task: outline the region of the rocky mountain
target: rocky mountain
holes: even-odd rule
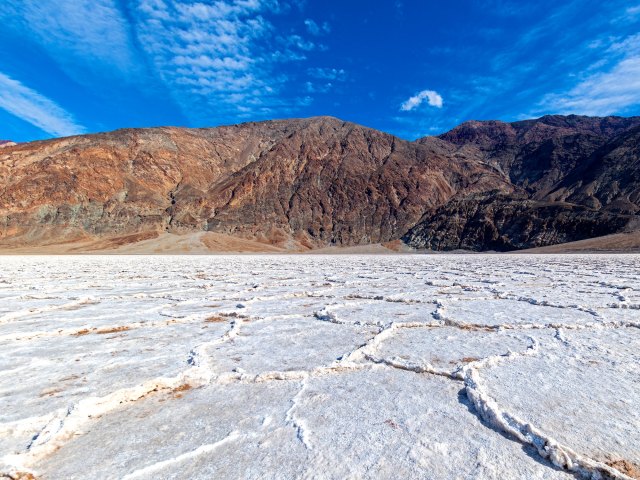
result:
[[[639,154],[640,118],[548,117],[520,122],[468,122],[443,135],[409,142],[388,134],[330,117],[273,121],[205,129],[164,128],[130,129],[7,146],[0,151],[0,245],[6,248],[117,238],[124,242],[151,238],[166,233],[210,232],[295,250],[389,242],[400,238],[413,247],[445,250],[458,248],[507,250],[541,246],[623,231],[634,227],[640,203]]]
[[[16,143],[12,141],[6,140],[0,140],[0,148],[12,146],[16,145]]]
[[[22,144],[0,153],[0,226],[3,244],[37,243],[83,238],[161,232],[211,231],[276,244],[289,244],[296,248],[383,242],[398,238],[419,220],[426,208],[439,206],[458,193],[480,192],[489,189],[511,192],[512,187],[501,175],[471,157],[451,163],[452,146],[436,139],[423,145],[401,140],[390,135],[332,118],[322,117],[303,120],[275,121],[209,129],[187,129],[169,128],[126,130]]]
[[[511,195],[458,195],[442,206],[426,211],[422,220],[403,237],[413,247],[438,249],[509,250],[544,246],[596,237],[639,227],[640,186],[639,151],[640,118],[568,116],[546,116],[539,119],[508,123],[494,121],[465,123],[444,134],[439,138],[457,146],[459,155],[475,154],[502,173],[515,188]],[[431,141],[428,137],[417,142]]]

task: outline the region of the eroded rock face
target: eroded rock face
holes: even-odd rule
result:
[[[152,230],[162,231],[171,228],[172,212],[183,190],[189,196],[206,191],[210,184],[224,175],[232,174],[253,161],[277,139],[287,134],[288,125],[272,122],[267,124],[196,130],[169,128],[126,130],[23,144],[4,149],[0,157],[0,225],[3,243],[37,243],[66,240],[89,235],[127,234]],[[205,219],[198,219],[203,226]]]
[[[412,246],[439,249],[465,248],[506,250],[551,244],[618,232],[637,222],[640,200],[639,157],[640,118],[549,117],[523,122],[468,122],[443,135],[408,142],[388,134],[329,117],[262,122],[207,129],[158,128],[126,130],[6,146],[0,154],[0,245],[38,245],[91,238],[126,237],[136,239],[164,232],[211,231],[299,249],[336,245],[341,246],[384,242],[402,238]]]
[[[640,208],[640,118],[561,116],[547,116],[539,119],[512,123],[495,122],[468,122],[439,137],[458,147],[458,154],[474,153],[506,176],[514,187],[515,194],[505,195],[488,192],[482,195],[458,195],[442,206],[426,211],[422,221],[402,238],[412,246],[440,250],[461,248],[476,250],[509,250],[557,244],[605,235],[640,226],[638,215]]]
[[[506,196],[493,193],[487,193],[454,200],[428,213],[423,221],[404,236],[403,240],[414,247],[436,250],[450,250],[461,249],[478,251],[487,250],[505,251],[551,245],[607,235],[612,232],[623,230],[633,217],[628,215],[620,215],[601,210],[594,210],[587,207],[559,202],[547,202],[528,199],[523,195]]]
[[[13,147],[0,154],[0,179],[3,194],[0,198],[0,225],[3,243],[40,243],[86,236],[126,235],[147,231],[174,231],[208,230],[278,243],[295,242],[300,246],[349,245],[380,242],[398,238],[419,220],[426,208],[442,205],[454,195],[494,189],[509,192],[513,189],[503,176],[470,156],[451,163],[451,146],[437,139],[420,144],[404,141],[390,135],[326,116],[312,119],[254,123],[211,129],[185,129],[167,128],[127,130],[38,142]]]
[[[488,187],[508,192],[513,190],[503,177],[472,158],[464,158],[455,163],[451,162],[448,149],[437,143],[426,145],[413,144],[384,133],[331,119],[313,120],[262,155],[259,159],[235,174],[211,186],[207,192],[205,204],[210,213],[208,228],[225,233],[256,233],[260,231],[277,231],[314,244],[351,245],[389,241],[396,238],[419,220],[426,208],[442,205],[455,194],[485,191]]]
[[[556,184],[589,159],[598,149],[617,136],[634,127],[640,126],[640,117],[623,118],[619,117],[600,117],[568,116],[544,116],[539,119],[508,123],[496,121],[477,122],[477,121],[466,122],[439,137],[464,149],[477,148],[486,161],[494,165],[506,174],[513,183],[521,187],[530,195],[539,199],[543,199]]]

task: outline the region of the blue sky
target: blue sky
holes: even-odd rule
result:
[[[4,0],[0,15],[0,139],[23,141],[130,127],[169,125],[201,127],[267,119],[329,115],[387,131],[408,139],[441,133],[464,121],[490,119],[511,121],[554,113],[640,115],[640,1],[531,1],[481,0],[471,1],[385,0],[235,0]]]

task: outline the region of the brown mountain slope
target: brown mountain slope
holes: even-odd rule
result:
[[[540,253],[544,254],[563,253],[640,253],[640,231],[629,232],[614,234],[601,237],[597,237],[574,242],[546,246],[521,251],[524,253]]]
[[[37,245],[154,232],[212,231],[275,244],[312,247],[374,243],[397,239],[420,219],[426,209],[440,206],[456,195],[493,190],[510,193],[514,188],[494,169],[470,155],[451,160],[452,146],[436,139],[419,144],[329,117],[267,122],[209,129],[188,129],[168,128],[125,130],[24,144],[5,148],[0,155],[0,242],[4,245]]]
[[[640,210],[640,182],[639,171],[640,117],[625,118],[615,117],[596,118],[573,116],[549,116],[510,124],[501,122],[468,122],[439,137],[457,146],[458,152],[466,155],[473,153],[508,176],[516,191],[509,195],[458,195],[446,204],[426,212],[422,220],[402,238],[416,248],[448,249],[463,248],[475,250],[508,250],[549,245],[585,239],[640,227],[637,214]]]
[[[149,230],[165,230],[168,226],[169,216],[166,210],[171,206],[173,193],[179,185],[195,190],[206,190],[211,182],[236,171],[253,161],[276,140],[287,134],[288,125],[274,122],[268,125],[225,127],[209,130],[192,130],[169,128],[130,130],[36,142],[5,148],[0,155],[0,226],[4,243],[38,243],[56,241],[89,235],[118,235]]]
[[[519,185],[531,195],[538,199],[543,199],[552,187],[588,158],[598,149],[615,137],[634,127],[640,126],[640,117],[589,117],[573,115],[567,116],[543,116],[538,119],[509,123],[494,121],[477,122],[477,121],[466,122],[439,137],[467,151],[473,148],[477,149],[486,161],[494,165],[506,174],[514,184]]]
[[[411,247],[439,249],[506,250],[543,246],[616,233],[639,228],[640,196],[640,118],[550,116],[521,122],[467,122],[448,133],[411,142],[371,129],[329,117],[273,121],[207,129],[160,128],[124,130],[8,146],[0,149],[0,247],[29,247],[75,242],[82,249],[101,249],[140,241],[165,251],[172,241],[179,252],[193,244],[207,252],[220,243],[260,250],[256,243],[290,250],[383,243],[403,238]],[[187,234],[195,241],[180,240],[167,234]]]
[[[611,213],[603,210],[597,210],[577,204],[532,200],[523,195],[498,195],[485,193],[452,200],[446,204],[427,213],[422,221],[405,235],[403,240],[411,246],[436,250],[453,250],[457,249],[506,251],[557,244],[606,235],[625,230],[635,217],[628,215]]]
[[[620,134],[605,144],[586,159],[555,187],[548,197],[554,200],[569,201],[616,213],[637,214],[640,210],[640,127],[635,127]]]

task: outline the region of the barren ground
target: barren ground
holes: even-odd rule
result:
[[[640,255],[458,255],[68,256],[14,256],[0,257],[0,472],[11,478],[73,479],[88,478],[404,478],[471,479],[640,478]]]

